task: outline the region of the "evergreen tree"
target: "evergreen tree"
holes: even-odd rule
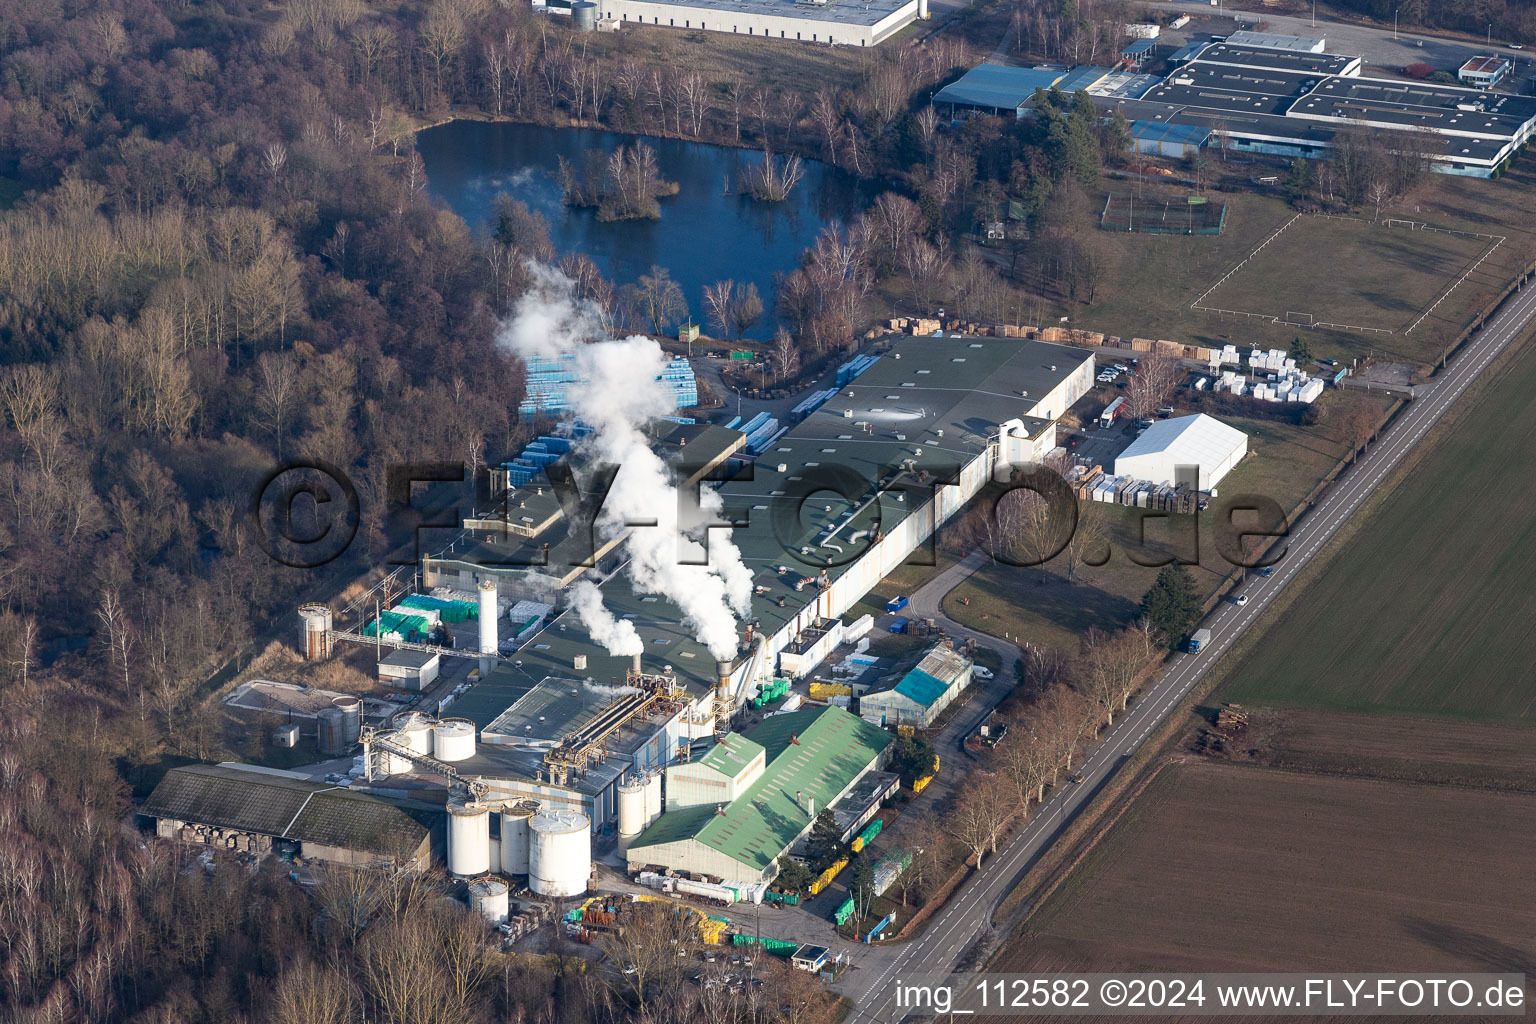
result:
[[[1178,650],[1184,646],[1201,612],[1201,602],[1193,577],[1185,566],[1174,563],[1162,568],[1152,586],[1144,597],[1141,606],[1142,613],[1167,640],[1171,650]]]
[[[786,855],[780,857],[778,863],[778,870],[774,880],[776,885],[781,889],[787,891],[805,891],[814,877],[804,865]]]
[[[934,763],[934,752],[931,742],[922,737],[899,736],[892,746],[891,767],[908,786],[914,781],[931,773]]]
[[[1293,342],[1290,355],[1299,365],[1304,365],[1313,359],[1313,354],[1307,341],[1300,337],[1296,337]]]
[[[832,812],[824,807],[816,816],[809,839],[809,858],[812,874],[819,874],[831,866],[841,853],[842,847],[841,837]]]

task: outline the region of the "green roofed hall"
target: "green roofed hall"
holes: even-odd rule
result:
[[[819,707],[770,717],[745,736],[729,734],[699,760],[667,768],[666,812],[630,846],[627,855],[631,869],[655,864],[736,881],[761,881],[774,877],[777,859],[809,830],[817,812],[830,806],[884,761],[892,737],[885,731],[837,707]]]

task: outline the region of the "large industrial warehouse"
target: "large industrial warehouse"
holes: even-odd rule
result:
[[[926,0],[872,0],[856,3],[840,0],[598,0],[600,18],[621,25],[633,23],[848,46],[874,46],[926,14]]]

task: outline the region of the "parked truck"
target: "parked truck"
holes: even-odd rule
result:
[[[1190,653],[1198,653],[1202,648],[1210,643],[1212,636],[1211,630],[1207,628],[1203,628],[1195,631],[1190,637],[1187,648]]]

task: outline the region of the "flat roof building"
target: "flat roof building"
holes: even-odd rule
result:
[[[1263,47],[1317,54],[1324,53],[1326,46],[1326,38],[1306,37],[1248,30],[1238,30],[1227,36],[1226,43],[1236,46]]]
[[[975,109],[1000,116],[1017,116],[1020,107],[1029,100],[1037,89],[1049,89],[1069,75],[1069,69],[1062,67],[1034,67],[1028,68],[991,64],[982,64],[967,71],[961,78],[938,91],[933,98],[934,102]]]
[[[1495,56],[1476,56],[1465,62],[1458,71],[1458,80],[1467,85],[1482,89],[1491,89],[1510,73],[1512,66],[1511,62]]]
[[[599,17],[619,24],[641,24],[837,45],[876,46],[913,22],[926,17],[926,0],[871,0],[854,4],[823,0],[598,0]]]

